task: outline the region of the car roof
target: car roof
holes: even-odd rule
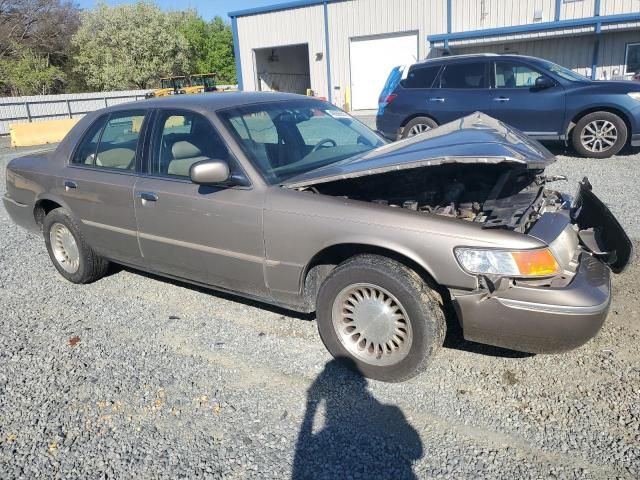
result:
[[[475,54],[452,55],[445,56],[434,58],[429,58],[413,64],[413,66],[435,64],[439,64],[459,61],[473,59],[477,59],[494,58],[498,57],[501,59],[523,59],[533,61],[542,61],[541,59],[536,57],[512,54],[479,53],[473,53]]]
[[[204,93],[187,95],[187,94],[141,100],[140,101],[123,103],[103,109],[101,113],[113,111],[128,110],[138,108],[156,108],[185,109],[197,111],[213,111],[251,104],[287,100],[294,100],[311,99],[316,98],[307,96],[294,94],[274,92],[220,92],[216,93]]]

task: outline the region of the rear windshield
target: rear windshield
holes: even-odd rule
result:
[[[440,65],[436,66],[415,68],[410,71],[406,79],[401,82],[401,85],[405,88],[411,89],[426,88],[431,88],[432,85],[440,69]]]

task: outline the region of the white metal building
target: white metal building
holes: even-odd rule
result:
[[[640,0],[298,0],[261,8],[231,12],[239,86],[245,90],[274,90],[305,93],[307,89],[348,110],[377,109],[377,98],[392,67],[447,53],[454,54],[486,52],[531,55],[548,59],[595,79],[627,78],[640,69]]]

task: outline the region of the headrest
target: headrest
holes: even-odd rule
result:
[[[202,154],[201,150],[191,143],[187,141],[179,141],[174,143],[172,147],[172,155],[174,159],[183,159],[197,157]]]

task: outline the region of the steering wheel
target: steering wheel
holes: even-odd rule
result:
[[[318,142],[312,149],[312,153],[317,151],[321,148],[326,148],[328,147],[323,147],[323,145],[331,143],[331,146],[335,147],[338,145],[337,144],[333,139],[329,138],[324,138]]]

